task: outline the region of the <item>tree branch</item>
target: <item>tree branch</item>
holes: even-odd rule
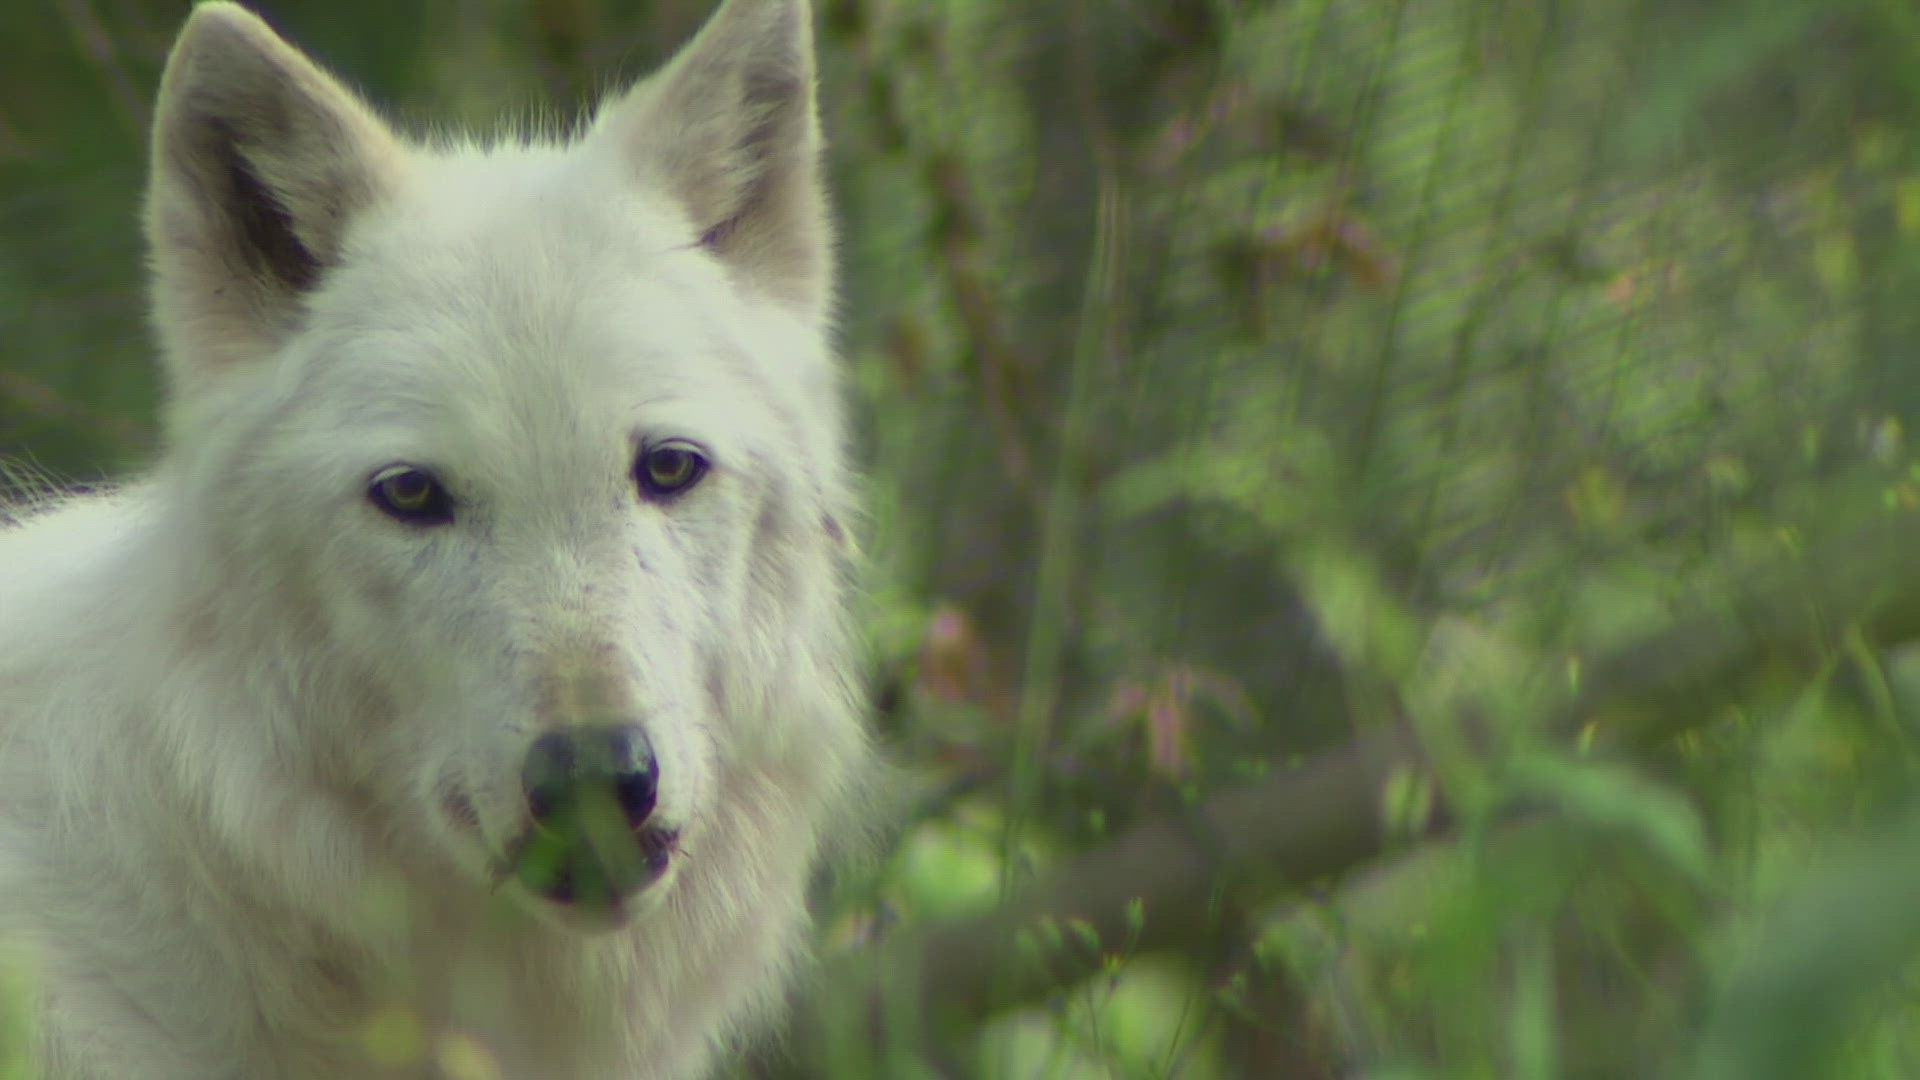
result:
[[[1126,836],[1087,853],[989,914],[902,931],[873,948],[833,957],[820,974],[835,992],[817,996],[813,1015],[795,1023],[792,1053],[800,1065],[818,1068],[837,1017],[823,1013],[855,998],[869,1045],[889,1045],[887,1034],[974,1024],[995,1011],[1038,998],[1101,971],[1111,948],[1143,950],[1197,946],[1208,940],[1210,901],[1226,874],[1247,869],[1298,886],[1351,869],[1385,851],[1390,837],[1382,817],[1382,788],[1397,770],[1421,767],[1417,743],[1404,724],[1385,724],[1290,771],[1219,794],[1187,814],[1147,822]],[[1830,515],[1829,521],[1851,521],[1824,541],[1755,571],[1734,587],[1704,601],[1663,630],[1587,663],[1579,688],[1543,723],[1564,737],[1595,718],[1608,718],[1602,739],[1624,749],[1646,748],[1711,719],[1728,685],[1761,666],[1819,669],[1842,633],[1857,629],[1870,643],[1891,643],[1920,636],[1919,512],[1882,510],[1878,484],[1850,502],[1857,513]],[[1436,815],[1428,831],[1445,831],[1448,823]]]

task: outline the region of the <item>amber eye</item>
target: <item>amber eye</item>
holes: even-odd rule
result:
[[[664,498],[682,493],[700,480],[708,468],[706,459],[689,445],[681,443],[665,443],[643,450],[636,467],[636,479],[644,495],[653,498]]]
[[[396,465],[383,470],[374,476],[368,492],[369,499],[378,509],[397,520],[416,525],[437,525],[452,521],[454,501],[432,473],[412,466]]]

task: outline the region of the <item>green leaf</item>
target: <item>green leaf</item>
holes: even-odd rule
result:
[[[1613,763],[1541,754],[1520,761],[1513,779],[1519,792],[1545,799],[1566,816],[1586,824],[1629,834],[1639,838],[1647,848],[1698,881],[1705,881],[1710,872],[1710,849],[1702,821],[1696,809],[1677,793],[1625,767]]]

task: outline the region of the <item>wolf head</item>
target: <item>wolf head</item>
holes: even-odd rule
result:
[[[419,146],[397,135],[349,92],[239,6],[210,2],[194,10],[168,62],[157,109],[146,219],[171,396],[163,467],[192,663],[220,669],[283,706],[231,718],[230,738],[273,760],[283,782],[326,795],[339,819],[295,828],[273,855],[289,888],[317,888],[381,845],[437,852],[473,887],[506,881],[535,910],[574,924],[617,924],[667,890],[684,854],[698,852],[742,777],[778,777],[776,814],[814,824],[859,751],[847,690],[837,571],[846,500],[837,389],[828,347],[829,254],[808,16],[803,0],[730,0],[665,69],[605,106],[585,134],[567,141]],[[224,789],[261,773],[195,765],[214,809],[260,805]]]

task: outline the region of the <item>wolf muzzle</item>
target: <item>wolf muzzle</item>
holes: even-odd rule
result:
[[[678,834],[651,821],[658,796],[659,765],[643,729],[636,725],[605,725],[554,730],[538,736],[528,749],[521,768],[521,780],[531,824],[514,858],[515,876],[532,892],[563,905],[612,908],[663,876],[668,867]]]

